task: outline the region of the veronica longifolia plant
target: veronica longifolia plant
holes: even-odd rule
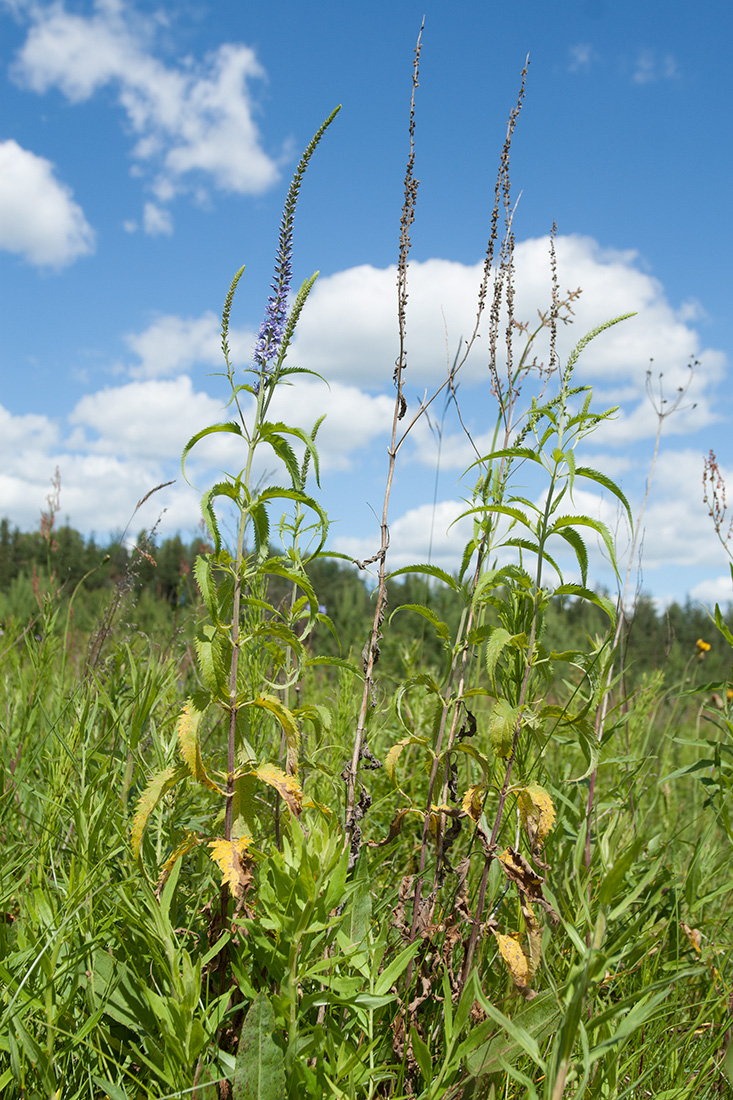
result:
[[[222,873],[222,907],[226,906],[227,890],[241,900],[250,877],[246,852],[258,833],[254,799],[260,783],[274,789],[294,816],[301,814],[302,792],[298,776],[301,713],[287,707],[287,689],[300,677],[306,658],[304,640],[320,616],[316,596],[304,570],[306,562],[322,549],[329,524],[324,510],[305,490],[310,465],[318,482],[319,466],[315,440],[320,420],[310,433],[268,417],[275,389],[298,373],[314,373],[285,364],[296,325],[317,273],[306,280],[290,305],[293,223],[299,191],[308,162],[339,108],[325,120],[304,152],[290,186],[282,215],[272,290],[254,348],[250,382],[237,382],[229,348],[229,319],[234,295],[244,268],[237,272],[227,295],[222,318],[222,345],[235,419],[208,426],[194,435],[183,450],[182,469],[197,443],[217,433],[227,433],[243,445],[243,464],[237,474],[228,474],[202,495],[202,511],[213,542],[213,552],[198,557],[194,572],[209,619],[198,630],[196,645],[200,690],[187,700],[176,724],[181,763],[153,774],[140,800],[132,828],[134,853],[140,854],[144,829],[163,794],[187,778],[223,799],[223,822],[209,838],[192,832],[178,845],[161,871],[161,881],[184,853],[206,841]],[[274,453],[286,472],[288,484],[263,486],[254,480],[255,454],[263,447]],[[238,518],[236,547],[233,554],[223,546],[215,508],[223,499],[233,505]],[[280,534],[291,534],[291,545],[283,556],[269,553],[270,510],[283,505],[295,514],[279,521]],[[204,760],[199,731],[211,723],[226,730],[226,752]],[[283,607],[268,602],[269,587],[276,578],[290,586],[295,596]],[[293,447],[301,444],[305,456],[299,460]]]

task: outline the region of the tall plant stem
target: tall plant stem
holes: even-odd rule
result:
[[[625,652],[622,644],[622,636],[627,623],[626,609],[632,571],[641,535],[643,518],[650,494],[658,457],[664,421],[678,409],[692,379],[692,372],[686,384],[678,389],[674,402],[665,410],[666,401],[660,396],[658,405],[651,391],[651,371],[647,371],[647,392],[657,415],[657,427],[652,457],[641,506],[635,523],[624,582],[617,604],[617,617],[601,701],[596,714],[595,731],[597,744],[601,743],[606,723],[611,686],[617,655],[623,677]],[[585,864],[586,870],[590,870],[592,854],[591,838],[592,832],[591,828],[597,773],[597,768],[593,768],[590,778],[586,813]],[[690,363],[691,373],[694,365]]]
[[[484,865],[475,912],[465,955],[462,976],[463,985],[468,980],[471,970],[482,919],[489,874],[496,850],[496,844],[503,819],[504,809],[510,786],[513,769],[518,749],[522,723],[521,710],[525,703],[532,669],[532,663],[539,616],[539,602],[543,564],[543,552],[545,537],[543,532],[543,537],[538,541],[539,549],[535,582],[535,597],[530,634],[527,645],[527,659],[522,680],[518,704],[520,713],[514,728],[511,752],[506,765],[504,779],[500,793]],[[548,525],[557,468],[557,463],[546,501],[543,524],[545,532]]]
[[[414,176],[415,142],[415,95],[418,83],[423,23],[418,37],[414,56],[409,129],[409,152],[405,181],[405,193],[400,226],[400,240],[397,287],[398,293],[399,351],[393,378],[396,389],[390,444],[388,452],[388,469],[380,528],[380,549],[371,561],[379,561],[378,583],[375,610],[371,630],[364,654],[364,689],[354,737],[353,751],[347,774],[346,817],[347,842],[351,845],[352,860],[356,860],[359,844],[356,792],[360,759],[364,752],[367,717],[374,691],[373,670],[379,655],[379,638],[387,601],[386,582],[386,557],[389,544],[388,514],[397,454],[404,438],[398,441],[399,426],[407,407],[403,392],[404,373],[406,366],[406,328],[407,272],[410,243],[410,229],[414,220],[418,183]]]

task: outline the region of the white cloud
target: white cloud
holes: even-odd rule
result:
[[[472,522],[470,518],[457,520],[466,509],[466,504],[459,500],[445,500],[437,503],[434,513],[432,504],[424,504],[409,510],[394,520],[390,525],[389,570],[393,570],[409,564],[427,562],[430,553],[431,563],[450,571],[456,569],[466,544],[471,536]],[[337,536],[333,541],[334,549],[356,560],[367,560],[379,549],[379,534],[378,525],[375,520],[374,536],[363,538]]]
[[[128,345],[139,358],[139,362],[130,368],[131,377],[138,379],[147,379],[178,374],[187,371],[195,364],[219,365],[223,363],[220,342],[220,321],[213,312],[209,311],[197,318],[183,318],[177,315],[162,315],[154,320],[148,328],[137,334],[128,334],[126,341]]]
[[[632,74],[632,82],[639,84],[655,83],[661,80],[679,79],[679,70],[675,57],[669,53],[661,55],[655,50],[647,49],[641,49],[636,57]]]
[[[211,367],[218,371],[226,369],[221,344],[221,318],[211,310],[196,317],[182,317],[176,314],[160,314],[142,332],[126,334],[125,342],[140,360],[128,367],[131,378],[144,379],[176,375],[189,371],[195,366]],[[240,376],[240,381],[245,381],[244,366],[250,362],[252,350],[256,337],[254,330],[231,326],[228,337],[232,362]]]
[[[30,8],[31,27],[12,68],[16,82],[40,94],[57,87],[71,103],[83,103],[109,84],[114,87],[130,131],[137,137],[131,153],[138,168],[145,164],[152,172],[151,184],[159,203],[169,202],[177,192],[191,188],[200,192],[201,176],[220,190],[245,194],[260,194],[279,178],[275,161],[264,151],[254,116],[251,83],[266,76],[252,49],[242,44],[225,43],[199,63],[190,58],[168,65],[155,56],[156,19],[146,19],[116,0],[97,0],[94,13],[88,16],[67,11],[62,2]],[[151,207],[145,214],[147,232],[170,232],[166,222]]]
[[[147,234],[152,236],[161,235],[172,235],[173,231],[173,221],[169,211],[151,202],[144,203],[143,218],[143,224],[144,230]]]
[[[51,162],[23,148],[13,140],[0,141],[0,248],[19,255],[33,265],[59,268],[94,250],[95,238],[81,208],[73,199],[71,189],[57,179]]]
[[[690,591],[691,600],[702,603],[711,608],[716,604],[720,605],[724,610],[728,604],[733,603],[733,586],[729,572],[703,581],[693,587]]]
[[[90,453],[163,462],[177,459],[188,439],[203,427],[224,419],[222,403],[194,390],[191,380],[187,375],[173,380],[153,380],[132,382],[122,386],[107,388],[82,398],[69,416],[69,423],[77,429],[68,442],[72,448]]]
[[[351,469],[354,457],[366,451],[377,438],[389,436],[395,400],[387,395],[369,395],[356,387],[337,382],[328,387],[317,380],[301,379],[291,388],[283,388],[273,400],[272,416],[310,432],[318,418],[325,413],[326,417],[318,432],[316,443],[323,468],[331,471]]]
[[[564,236],[555,241],[560,289],[582,287],[582,295],[574,304],[574,324],[559,327],[557,347],[563,363],[578,340],[603,322],[635,310],[637,315],[603,332],[584,349],[576,369],[575,380],[608,390],[608,404],[623,400],[624,410],[614,425],[599,432],[599,444],[610,447],[655,434],[658,419],[645,393],[646,372],[651,365],[655,374],[663,371],[665,394],[669,400],[688,379],[690,356],[699,360],[685,404],[698,406],[669,420],[671,432],[688,432],[711,422],[716,415],[711,392],[724,373],[726,362],[723,352],[704,348],[685,307],[677,312],[669,302],[660,283],[640,268],[636,252],[604,249],[589,237]],[[395,266],[379,269],[366,265],[321,278],[316,284],[302,316],[292,352],[293,360],[330,378],[349,380],[364,388],[379,390],[389,385],[397,350]],[[405,379],[406,395],[414,411],[424,390],[440,383],[460,341],[473,331],[482,266],[436,260],[410,264],[407,327],[408,368]],[[549,238],[521,241],[516,248],[516,318],[533,324],[550,303]],[[487,317],[483,317],[482,333],[460,375],[459,398],[468,414],[480,413],[485,421],[472,424],[477,435],[493,430],[497,411],[485,397],[475,409],[473,385],[488,382]],[[544,332],[534,347],[540,363],[549,361],[549,342]],[[521,351],[521,339],[515,345],[515,359]]]
[[[587,43],[579,43],[569,47],[568,53],[569,57],[568,66],[568,71],[573,73],[578,72],[588,72],[597,58],[596,52],[591,44]]]
[[[595,384],[599,408],[607,401],[623,405],[615,422],[590,436],[581,461],[620,479],[636,514],[643,490],[639,440],[650,455],[658,419],[644,392],[649,351],[654,355],[654,370],[664,369],[664,390],[673,400],[676,386],[686,379],[689,352],[702,360],[685,403],[698,405],[669,418],[644,523],[643,560],[644,583],[662,598],[684,585],[693,590],[721,572],[721,556],[702,497],[702,455],[681,439],[716,416],[714,386],[722,379],[723,354],[703,347],[692,318],[673,309],[658,282],[640,268],[635,254],[607,251],[585,238],[560,238],[557,246],[561,286],[585,286],[576,308],[576,324],[558,334],[563,357],[577,339],[608,316],[638,306],[638,318],[607,331],[587,348],[577,367],[576,382]],[[82,397],[66,423],[39,417],[14,417],[0,409],[0,485],[4,509],[15,522],[35,524],[56,464],[62,471],[62,510],[83,530],[123,527],[137,501],[153,486],[174,476],[178,483],[152,499],[151,513],[166,504],[168,530],[195,528],[200,495],[179,478],[178,457],[187,439],[203,427],[234,416],[188,375],[196,368],[222,370],[219,318],[211,312],[191,317],[157,315],[144,330],[125,337],[131,353],[126,383]],[[369,537],[357,502],[381,497],[383,465],[375,475],[376,447],[384,449],[391,424],[394,396],[391,380],[395,354],[395,270],[361,267],[324,278],[306,307],[291,362],[325,373],[331,385],[301,375],[277,392],[269,416],[310,430],[321,413],[328,413],[317,437],[325,478],[334,473],[333,486],[349,485],[344,494],[325,501],[334,523],[334,548],[364,560],[378,549],[378,522]],[[481,268],[435,260],[410,266],[407,396],[414,411],[425,386],[440,382],[458,335],[470,331]],[[400,456],[391,528],[390,569],[428,558],[437,439],[425,420],[417,425],[411,443]],[[450,411],[443,428],[440,495],[433,535],[432,561],[453,570],[472,529],[470,518],[449,526],[465,507],[457,498],[466,490],[454,480],[475,457]],[[491,450],[497,408],[486,381],[486,337],[482,338],[457,392],[480,452]],[[524,318],[548,304],[547,240],[522,242],[517,248],[517,311]],[[242,441],[217,432],[196,447],[188,470],[192,481],[204,489],[225,470],[237,471],[243,463]],[[621,554],[627,549],[627,535],[615,500],[578,481],[574,506],[602,519],[618,534]],[[243,328],[231,332],[238,379],[249,359],[256,332]],[[612,583],[609,566],[590,531],[591,582]],[[540,501],[543,485],[526,466],[513,487],[530,499]],[[254,480],[268,472],[283,481],[278,459],[267,451],[257,462]],[[245,417],[251,417],[252,397],[240,394]],[[564,554],[561,567],[576,576],[571,555]],[[442,415],[442,397],[430,408],[433,422]],[[722,471],[730,486],[733,470]],[[447,354],[443,316],[449,331]]]

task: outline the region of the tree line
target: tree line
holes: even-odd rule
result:
[[[175,621],[194,618],[200,599],[192,571],[197,556],[210,548],[204,536],[185,542],[178,534],[159,541],[142,532],[133,545],[116,536],[100,542],[94,535],[85,537],[69,525],[25,533],[2,518],[0,522],[0,624],[10,616],[24,622],[36,615],[44,598],[69,600],[74,593],[74,619],[80,629],[92,630],[107,601],[122,590],[127,597],[126,619],[147,633],[168,628]],[[626,665],[635,679],[658,669],[665,669],[669,683],[694,673],[697,680],[731,680],[730,649],[719,637],[707,609],[687,599],[660,609],[649,595],[641,594],[627,624]],[[383,628],[383,647],[391,659],[385,664],[404,673],[405,666],[440,662],[445,648],[427,621],[404,606],[424,603],[453,633],[460,613],[455,597],[445,586],[413,573],[389,581],[389,607]],[[318,626],[317,650],[323,655],[359,657],[374,611],[369,577],[345,562],[325,556],[311,562],[307,570],[323,612],[334,626]],[[546,616],[543,643],[548,652],[587,648],[587,639],[605,634],[608,622],[600,608],[583,600],[566,598],[551,603]],[[289,595],[284,581],[274,578],[267,598],[275,605]],[[724,619],[733,628],[733,609],[729,606]],[[698,640],[711,648],[698,647]]]

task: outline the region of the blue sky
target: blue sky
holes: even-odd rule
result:
[[[650,358],[669,398],[687,378],[690,355],[700,361],[680,410],[667,420],[644,524],[642,587],[656,598],[729,599],[731,578],[702,501],[703,457],[712,446],[733,485],[729,393],[731,273],[731,74],[719,54],[733,27],[728,3],[522,2],[511,5],[488,2],[256,3],[0,0],[0,275],[3,301],[0,406],[0,512],[26,530],[36,526],[57,465],[62,475],[61,512],[75,527],[104,536],[125,526],[138,500],[163,479],[178,478],[135,516],[134,529],[160,521],[161,536],[196,528],[199,496],[177,474],[181,447],[191,433],[223,416],[217,319],[233,272],[247,264],[232,315],[234,351],[245,368],[267,295],[282,201],[300,152],[324,117],[340,102],[343,109],[316,154],[301,193],[295,233],[295,282],[320,269],[292,359],[327,376],[332,389],[310,382],[287,395],[280,411],[308,426],[325,410],[323,502],[332,519],[332,548],[363,558],[376,551],[383,490],[396,342],[394,283],[414,43],[425,14],[417,120],[416,174],[420,182],[413,243],[408,321],[409,401],[442,381],[447,353],[471,327],[501,145],[526,54],[531,55],[526,97],[512,152],[519,315],[532,319],[548,302],[547,233],[556,221],[560,285],[583,288],[572,330],[562,331],[561,351],[602,320],[636,309],[638,316],[601,337],[582,358],[578,379],[594,386],[600,405],[620,404],[619,416],[583,445],[582,459],[620,480],[636,511],[643,497],[658,420],[644,390]],[[433,528],[433,559],[450,568],[461,554],[461,475],[471,456],[457,422],[447,417],[434,519],[436,436],[422,423],[400,461],[392,508],[392,566],[425,559]],[[476,437],[488,437],[494,416],[480,341],[465,369],[460,393]],[[203,488],[232,455],[208,448],[192,469]],[[622,523],[610,501],[588,495],[578,503],[615,527]],[[594,549],[591,573],[596,582],[612,584],[607,564]]]

